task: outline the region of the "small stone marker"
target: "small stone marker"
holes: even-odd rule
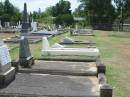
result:
[[[20,52],[19,50],[20,53],[19,58],[20,64],[21,66],[26,68],[27,67],[31,67],[34,63],[34,59],[31,55],[30,49],[29,46],[28,39],[24,36],[22,36],[20,40]]]
[[[11,57],[10,56],[8,47],[4,44],[2,40],[0,40],[0,88],[4,88],[5,87],[15,79],[15,68],[13,67],[11,67]]]
[[[63,43],[69,44],[70,43],[74,43],[74,40],[68,37],[66,37],[63,39]]]

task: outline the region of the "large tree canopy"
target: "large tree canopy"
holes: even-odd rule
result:
[[[93,25],[91,26],[96,25],[105,27],[107,25],[108,27],[108,25],[110,26],[113,22],[115,18],[116,15],[114,6],[112,4],[112,0],[80,0],[81,4],[84,9],[84,11],[86,14],[86,16],[88,16],[90,20],[90,24]]]
[[[69,1],[61,0],[56,4],[56,5],[52,7],[52,14],[55,18],[56,16],[55,23],[58,25],[63,25],[67,26],[73,24],[74,20],[72,15],[71,12],[70,7],[71,9],[71,5]]]
[[[9,0],[5,0],[5,2],[0,2],[0,20],[4,22],[17,21],[21,18],[21,14],[18,9],[19,8],[17,8],[10,3]]]

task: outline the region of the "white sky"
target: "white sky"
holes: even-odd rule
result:
[[[12,3],[22,11],[23,9],[24,2],[28,3],[27,4],[28,12],[33,11],[38,11],[38,10],[40,7],[42,12],[43,11],[48,7],[54,5],[58,2],[60,1],[58,0],[10,0],[11,4]],[[75,8],[77,8],[80,3],[80,2],[77,1],[79,0],[66,0],[71,2],[71,9],[73,12]],[[6,0],[2,0],[0,1],[4,1]]]

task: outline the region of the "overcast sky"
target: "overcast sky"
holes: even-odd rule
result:
[[[29,13],[31,11],[38,11],[38,10],[40,7],[43,12],[47,7],[57,4],[56,3],[60,0],[10,0],[11,4],[12,3],[22,11],[23,9],[24,2],[28,3],[27,4],[28,9]],[[78,0],[66,0],[71,2],[71,8],[74,12],[75,7],[76,9],[80,3],[79,4]],[[0,0],[3,1],[5,0]]]

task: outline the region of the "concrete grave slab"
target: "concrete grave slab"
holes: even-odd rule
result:
[[[33,68],[28,69],[20,68],[19,67],[19,72],[24,73],[37,73],[50,74],[65,75],[69,75],[84,76],[96,76],[97,74],[97,70],[96,63],[94,62],[75,62],[59,61],[51,61],[41,60],[37,60],[36,62],[35,60],[35,65],[31,67]]]
[[[44,97],[42,96],[51,97],[99,97],[100,93],[99,95],[100,91],[98,81],[96,77],[84,77],[70,76],[66,76],[50,75],[28,74],[17,74],[16,79],[15,81],[10,84],[7,88],[3,89],[0,90],[0,95],[3,97],[8,97],[8,94],[10,97],[12,96],[19,97],[23,96],[21,97]]]

